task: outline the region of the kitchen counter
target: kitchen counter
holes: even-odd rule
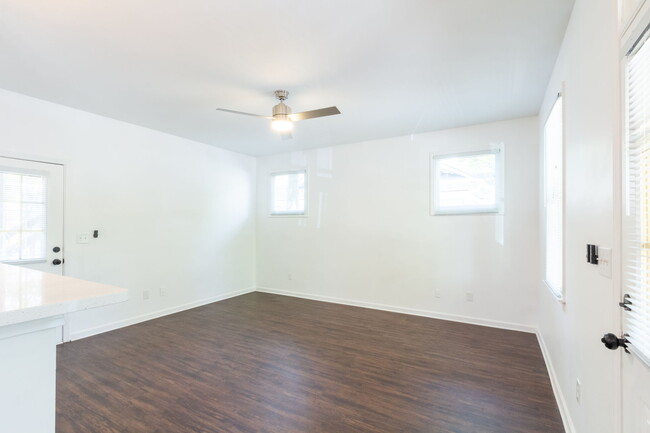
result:
[[[51,274],[11,265],[0,264],[0,327],[92,308],[128,300],[128,290],[103,284]]]
[[[56,345],[61,335],[61,327],[64,322],[64,314],[117,303],[128,300],[127,289],[52,274],[0,263],[0,431],[8,433],[55,433],[56,355]]]

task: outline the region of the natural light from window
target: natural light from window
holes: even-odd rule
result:
[[[626,135],[625,139],[626,165],[625,185],[627,190],[623,240],[625,263],[623,269],[625,297],[628,304],[624,314],[624,331],[633,351],[650,366],[650,79],[650,44],[647,37],[640,39],[644,41],[628,56],[625,75],[627,95],[626,102]]]
[[[18,173],[0,172],[0,261],[22,261],[45,260],[46,216],[46,179],[42,176]]]
[[[306,212],[306,173],[303,169],[302,171],[297,171],[278,173],[271,174],[271,215],[304,215]]]
[[[467,213],[498,212],[497,193],[497,155],[493,150],[462,155],[444,156],[433,156],[434,170],[433,188],[434,213]]]
[[[547,285],[559,300],[564,298],[563,289],[563,214],[564,210],[563,199],[564,178],[563,173],[563,118],[562,99],[560,95],[552,108],[544,127],[544,153],[545,157],[544,172],[545,198],[545,279]]]

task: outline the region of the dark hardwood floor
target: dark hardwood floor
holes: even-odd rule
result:
[[[377,433],[418,432],[455,433],[564,432],[536,336],[530,334],[260,293],[253,293],[59,346],[57,385],[57,432],[120,433],[248,432],[273,433]]]

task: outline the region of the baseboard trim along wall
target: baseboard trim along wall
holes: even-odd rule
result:
[[[229,292],[200,300],[163,309],[119,321],[113,322],[96,327],[70,333],[70,341],[77,340],[117,329],[179,312],[216,302],[256,291],[256,288],[247,288]]]
[[[438,312],[433,311],[408,308],[348,299],[317,295],[302,292],[298,292],[274,289],[266,287],[258,287],[256,291],[260,292],[287,296],[346,305],[379,310],[413,315],[478,325],[483,326],[532,333],[537,333],[536,327],[528,325],[472,317]]]
[[[568,406],[561,390],[560,384],[554,369],[551,358],[543,338],[539,330],[536,333],[537,337],[547,369],[557,404],[559,409],[566,433],[575,433],[575,429],[572,422]]]

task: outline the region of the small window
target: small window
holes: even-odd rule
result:
[[[563,283],[563,254],[563,220],[564,206],[563,197],[564,187],[563,164],[563,117],[562,96],[558,97],[552,108],[544,127],[544,166],[545,212],[545,281],[547,285],[559,300],[564,300]]]
[[[499,149],[451,155],[434,155],[432,161],[432,214],[459,214],[482,213],[495,213],[499,211],[498,193],[500,186],[500,171]]]
[[[17,262],[24,261],[45,260],[46,203],[46,179],[42,176],[10,172],[0,172],[0,261]]]
[[[270,207],[270,211],[271,215],[281,216],[302,215],[306,214],[306,170],[300,170],[298,171],[292,171],[276,173],[271,174],[270,178],[271,182]]]

